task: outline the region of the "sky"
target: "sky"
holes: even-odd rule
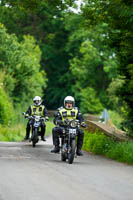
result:
[[[80,12],[80,5],[82,1],[83,0],[76,0],[76,4],[78,5],[78,9],[71,8],[69,9],[76,13]]]

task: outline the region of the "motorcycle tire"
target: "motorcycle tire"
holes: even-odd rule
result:
[[[61,161],[64,161],[65,163],[66,159],[66,153],[62,152],[61,153]]]
[[[74,139],[71,141],[71,150],[69,154],[68,152],[68,163],[71,164],[73,163],[75,154],[76,142]]]
[[[38,140],[38,131],[36,127],[33,131],[33,137],[32,142],[32,146],[35,147]]]

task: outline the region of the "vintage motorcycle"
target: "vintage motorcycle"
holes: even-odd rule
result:
[[[64,124],[62,128],[62,134],[60,135],[61,143],[61,148],[60,146],[61,154],[61,160],[64,161],[68,160],[68,163],[71,164],[73,163],[74,159],[75,156],[76,158],[76,137],[78,133],[78,129],[80,126],[79,120],[74,120],[76,119],[71,120],[65,119]]]
[[[41,132],[40,128],[41,130],[41,124],[43,120],[43,123],[47,121],[49,121],[44,118],[46,117],[42,117],[37,115],[32,115],[34,116],[27,116],[26,118],[31,120],[32,121],[31,125],[32,131],[31,139],[30,137],[29,142],[32,142],[32,146],[35,147],[39,140],[39,136],[41,136]],[[23,112],[23,115],[26,116],[26,113]]]

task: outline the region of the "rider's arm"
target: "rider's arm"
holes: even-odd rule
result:
[[[82,127],[86,128],[86,124],[82,114],[78,108],[77,120],[78,119]]]
[[[28,116],[32,115],[31,114],[31,106],[29,106],[28,111],[27,109],[25,117]]]
[[[44,117],[47,119],[48,119],[48,112],[46,108],[46,106],[43,112]]]
[[[62,123],[62,118],[59,112],[60,111],[58,111],[54,113],[54,118],[53,122],[56,126],[58,124],[61,125]]]

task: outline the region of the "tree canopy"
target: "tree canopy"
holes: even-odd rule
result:
[[[115,110],[125,116],[124,125],[129,131],[133,129],[133,124],[132,117],[133,111],[132,107],[133,95],[133,61],[132,57],[133,35],[133,25],[132,27],[133,17],[132,13],[133,7],[133,2],[130,0],[109,0],[105,1],[97,0],[82,0],[81,6],[79,12],[75,12],[70,8],[76,8],[76,0],[34,0],[30,1],[24,0],[0,0],[0,69],[4,75],[4,90],[7,91],[15,106],[21,102],[27,102],[37,93],[42,96],[46,106],[50,109],[54,109],[62,105],[65,95],[73,95],[76,100],[76,104],[80,107],[83,112],[98,113],[104,108]],[[5,29],[2,24],[7,28]]]

